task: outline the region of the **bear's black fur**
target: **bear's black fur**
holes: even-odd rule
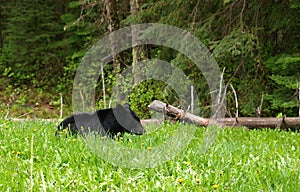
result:
[[[105,136],[105,135],[114,136],[119,133],[123,134],[125,132],[131,133],[139,135],[143,134],[146,132],[142,125],[141,125],[139,117],[137,116],[135,112],[131,110],[130,105],[126,103],[124,106],[117,104],[116,108],[110,108],[102,110],[98,110],[95,112],[89,113],[85,112],[79,113],[69,116],[62,121],[58,126],[58,130],[56,132],[56,136],[61,131],[68,128],[71,134],[76,134],[78,133],[84,135],[91,133],[98,135]]]

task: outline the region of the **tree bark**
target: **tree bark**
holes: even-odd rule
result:
[[[1,21],[3,20],[1,13],[0,16],[0,50],[3,46],[3,42],[2,29],[2,25]]]
[[[139,83],[144,79],[143,70],[138,64],[138,62],[142,61],[148,58],[148,54],[147,45],[136,45],[139,44],[139,35],[140,31],[139,31],[134,27],[133,26],[131,30],[132,40],[132,62],[134,78],[134,83],[135,85]],[[140,5],[144,2],[142,1],[134,0],[130,0],[130,9],[131,15],[136,15],[140,10]]]
[[[116,0],[105,0],[104,2],[106,10],[106,15],[108,22],[108,29],[110,33],[119,29],[120,27],[120,22],[118,18],[118,14],[117,11],[118,9]],[[110,42],[112,54],[113,66],[115,73],[117,73],[119,72],[121,67],[122,67],[121,57],[120,53],[117,53],[116,45],[117,47],[118,45],[118,37],[112,37],[111,39],[110,37]]]

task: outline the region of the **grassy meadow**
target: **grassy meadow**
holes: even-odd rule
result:
[[[291,192],[300,191],[300,133],[267,129],[261,130],[234,129],[230,128],[220,130],[215,142],[205,153],[198,153],[198,148],[204,137],[206,129],[198,126],[189,144],[171,159],[154,167],[133,169],[112,164],[95,154],[82,137],[65,137],[66,133],[63,132],[60,138],[55,137],[56,123],[52,122],[34,121],[16,122],[0,119],[0,191],[171,191],[277,191]],[[148,125],[145,129],[154,130],[142,136],[138,136],[126,134],[116,141],[118,145],[128,148],[154,152],[157,147],[164,146],[180,127],[186,130],[196,128],[191,125],[165,123],[157,129],[155,125]],[[121,158],[122,153],[118,153]]]

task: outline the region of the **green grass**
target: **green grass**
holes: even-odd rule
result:
[[[85,141],[79,137],[63,137],[59,139],[54,136],[56,124],[38,121],[32,122],[15,122],[0,120],[0,191],[127,191],[264,191],[300,191],[300,133],[292,132],[283,132],[276,130],[268,130],[224,129],[220,130],[216,142],[204,153],[196,153],[201,150],[199,147],[205,134],[205,129],[200,127],[197,128],[194,136],[189,144],[173,158],[155,167],[134,169],[112,165],[92,152],[93,148],[88,147]],[[159,128],[145,135],[139,136],[125,135],[117,141],[118,146],[128,149],[148,151],[147,154],[154,153],[157,148],[169,145],[169,139],[176,135],[176,131],[179,126],[185,130],[196,128],[190,125],[174,124],[176,125],[165,124]],[[154,126],[147,126],[148,131],[156,128]],[[122,157],[122,153],[117,151],[118,156]],[[182,148],[186,145],[178,145]]]

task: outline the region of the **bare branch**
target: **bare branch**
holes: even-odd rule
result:
[[[239,115],[238,107],[239,105],[238,104],[238,100],[236,92],[233,86],[232,85],[231,83],[230,86],[234,95],[236,107],[236,111],[235,116],[237,119]]]

